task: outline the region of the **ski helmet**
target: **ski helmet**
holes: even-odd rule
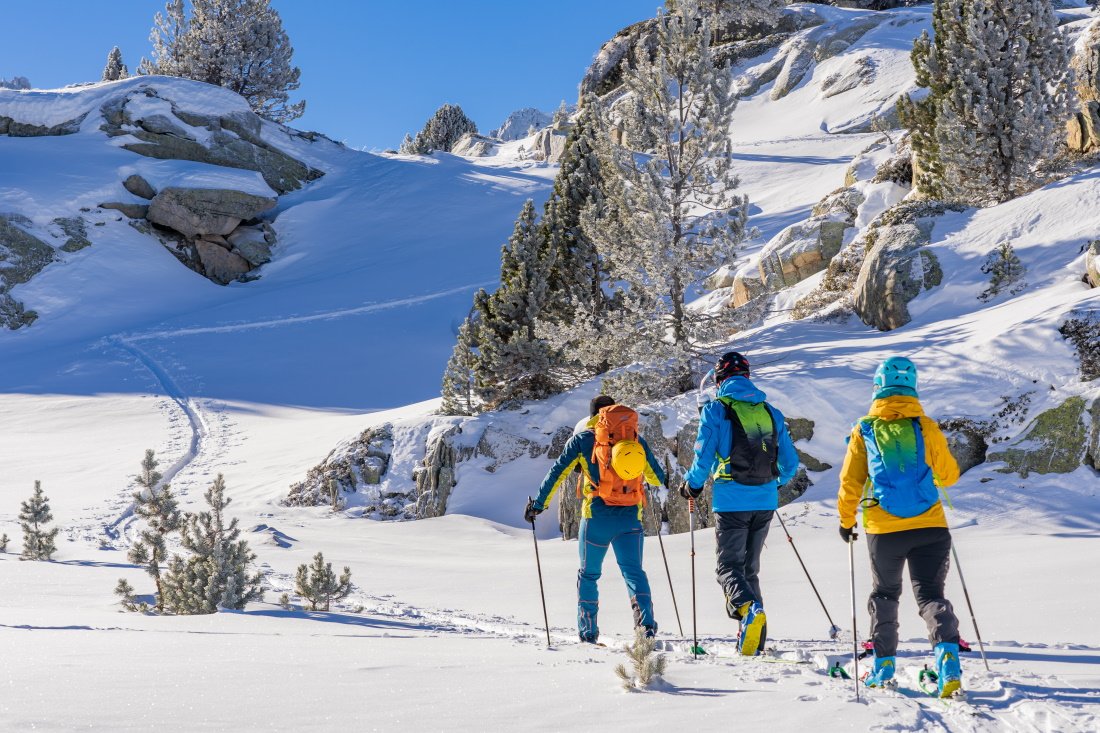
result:
[[[890,357],[879,366],[874,375],[874,399],[879,399],[890,396],[899,395],[917,397],[917,368],[907,357]]]
[[[714,369],[715,384],[720,384],[730,377],[735,376],[742,376],[746,377],[750,376],[750,367],[747,358],[738,352],[728,352],[720,358]]]
[[[590,416],[595,417],[602,408],[616,404],[615,400],[607,394],[601,394],[591,400],[590,405]]]
[[[629,481],[637,478],[642,475],[646,465],[646,459],[645,450],[639,442],[632,440],[623,440],[616,443],[612,448],[611,463],[612,469],[621,479]]]

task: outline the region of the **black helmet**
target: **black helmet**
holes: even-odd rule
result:
[[[609,395],[601,394],[591,400],[590,405],[590,416],[595,417],[602,408],[615,405],[616,401],[611,397]]]
[[[715,383],[720,384],[730,377],[735,376],[742,376],[746,377],[750,376],[750,367],[747,358],[738,352],[728,352],[721,357],[714,368]]]

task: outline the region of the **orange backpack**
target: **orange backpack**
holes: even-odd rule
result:
[[[642,475],[628,481],[619,476],[612,466],[612,454],[614,446],[621,441],[638,441],[638,414],[628,407],[621,405],[611,405],[600,410],[595,426],[595,444],[592,456],[592,463],[598,467],[600,478],[599,486],[594,487],[597,495],[607,504],[613,506],[634,506],[645,503],[645,494]]]

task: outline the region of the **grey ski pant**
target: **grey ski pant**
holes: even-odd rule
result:
[[[731,618],[741,619],[737,609],[744,604],[755,601],[763,603],[759,580],[760,560],[761,552],[768,533],[773,514],[772,510],[760,511],[716,512],[717,572],[717,582],[722,586],[726,599],[726,611]]]
[[[951,536],[947,528],[923,528],[882,534],[866,534],[872,570],[873,588],[869,601],[874,649],[876,657],[895,656],[898,643],[898,612],[904,566],[908,564],[909,575],[920,614],[927,626],[930,642],[934,645],[943,642],[959,643],[958,620],[949,601],[944,598],[944,587],[950,564]]]

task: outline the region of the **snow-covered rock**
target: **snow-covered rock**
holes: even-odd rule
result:
[[[856,312],[865,323],[884,331],[896,329],[910,322],[911,317],[906,305],[923,292],[940,285],[943,279],[943,271],[936,255],[925,247],[930,241],[934,222],[928,218],[916,218],[882,226],[875,231],[874,244],[866,256],[856,282],[854,304]]]
[[[499,127],[489,133],[489,137],[505,141],[519,140],[528,136],[531,129],[539,130],[549,125],[553,119],[553,114],[541,111],[535,108],[522,108],[511,113]]]
[[[151,201],[147,217],[152,223],[172,229],[188,237],[197,237],[203,235],[227,236],[244,221],[252,219],[274,207],[277,200],[235,190],[173,187],[161,190]]]
[[[1100,240],[1093,240],[1086,246],[1086,277],[1091,286],[1095,288],[1100,287]]]
[[[450,152],[456,155],[472,157],[484,157],[492,154],[497,143],[495,139],[474,133],[464,133],[453,146]]]

